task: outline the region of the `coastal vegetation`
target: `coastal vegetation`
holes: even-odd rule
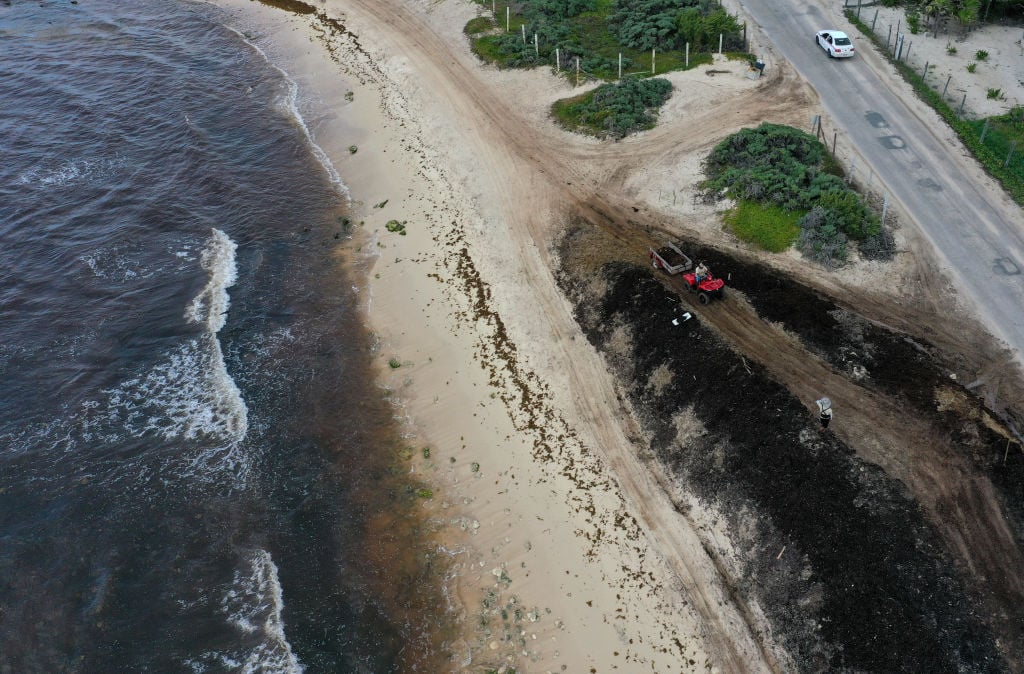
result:
[[[502,67],[531,67],[548,64],[575,76],[577,61],[581,72],[587,78],[609,80],[619,77],[619,57],[623,73],[640,72],[647,74],[682,69],[710,61],[711,50],[717,49],[721,34],[724,51],[744,51],[744,27],[715,1],[706,0],[522,0],[513,3],[477,0],[478,4],[494,11],[492,17],[478,17],[467,23],[464,32],[470,36],[473,50],[481,59]],[[657,55],[652,69],[652,49]],[[687,61],[687,44],[689,48],[689,65]]]
[[[577,97],[557,101],[552,108],[555,118],[567,128],[599,136],[619,139],[635,131],[653,128],[656,121],[656,110],[668,100],[673,88],[669,81],[661,78],[646,79],[628,79],[616,84],[605,84]]]
[[[727,197],[737,202],[725,216],[726,225],[740,238],[770,251],[781,252],[796,243],[804,256],[825,266],[832,266],[846,261],[849,241],[859,244],[861,254],[870,257],[889,257],[892,252],[891,238],[863,198],[846,184],[841,169],[818,138],[792,127],[765,123],[754,129],[743,129],[719,142],[705,161],[706,178],[701,187],[709,200]]]

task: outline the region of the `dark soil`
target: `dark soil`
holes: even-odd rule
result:
[[[861,459],[829,431],[820,429],[805,405],[696,318],[676,326],[669,318],[688,307],[648,268],[622,262],[589,260],[575,269],[570,248],[563,249],[560,283],[575,305],[577,319],[588,338],[616,368],[622,385],[650,438],[650,450],[683,487],[725,515],[743,564],[742,577],[734,580],[740,595],[762,606],[776,638],[796,660],[800,671],[997,672],[1013,668],[998,652],[991,622],[1024,617],[988,615],[934,528],[901,482]],[[871,373],[865,383],[904,401],[914,413],[930,415],[1000,487],[1020,522],[1024,462],[1018,453],[1003,465],[1005,438],[986,427],[969,413],[936,410],[935,393],[938,386],[953,387],[980,412],[981,403],[946,376],[930,346],[869,322],[814,291],[763,267],[688,243],[687,255],[704,261],[734,289],[742,291],[763,320],[780,323],[836,369],[854,374],[859,364]],[[673,417],[689,412],[704,428],[681,439]],[[594,275],[607,280],[597,297]],[[620,337],[624,328],[630,339],[624,355]],[[661,385],[651,386],[658,369]]]

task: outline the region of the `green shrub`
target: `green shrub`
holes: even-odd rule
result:
[[[655,122],[655,112],[671,95],[672,85],[669,81],[661,78],[643,79],[629,78],[618,84],[605,84],[582,96],[556,102],[552,109],[554,115],[564,126],[602,136],[621,138],[631,133],[653,127]]]
[[[848,254],[847,239],[834,222],[833,214],[821,207],[815,207],[801,219],[798,247],[803,256],[829,269],[839,266],[846,261]]]
[[[858,193],[849,188],[841,176],[842,171],[816,138],[795,128],[764,123],[755,129],[744,129],[726,138],[715,147],[705,162],[706,180],[701,184],[705,195],[713,198],[725,194],[740,202],[735,210],[726,216],[726,222],[740,238],[754,242],[768,250],[783,251],[798,237],[804,254],[827,266],[846,259],[847,240],[865,241],[879,235],[881,224]]]
[[[492,17],[486,16],[481,16],[471,20],[464,26],[464,33],[471,36],[487,32],[495,28],[496,25]]]
[[[400,368],[402,364],[400,360],[396,357],[389,358],[388,364],[391,369],[396,369]]]
[[[724,219],[726,225],[737,237],[770,252],[782,252],[789,248],[800,233],[799,223],[802,214],[798,212],[788,211],[778,207],[762,205],[758,203],[744,200],[739,202],[736,206],[725,214]]]
[[[966,68],[969,73],[975,73],[977,67],[977,63],[970,63]]]
[[[987,88],[987,98],[994,100],[1002,100],[1002,93],[1000,88]]]
[[[920,30],[921,14],[915,7],[911,7],[906,10],[906,18],[911,34],[918,34]]]
[[[983,50],[979,50],[975,52],[975,57],[977,61],[986,61],[989,55],[988,51]]]
[[[954,55],[958,52],[957,47],[948,44],[946,49],[948,55]]]

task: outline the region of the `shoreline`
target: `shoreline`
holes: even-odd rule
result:
[[[358,242],[349,262],[364,273],[363,306],[378,347],[379,377],[414,454],[409,470],[434,489],[423,505],[424,518],[437,526],[439,545],[452,558],[450,586],[444,589],[463,635],[453,646],[452,671],[485,666],[500,671],[603,671],[618,667],[695,672],[718,666],[707,645],[708,629],[686,597],[698,588],[703,570],[681,571],[679,561],[668,562],[652,544],[635,509],[649,509],[623,493],[605,458],[604,444],[633,454],[619,420],[604,418],[610,408],[629,418],[600,360],[581,336],[550,274],[551,252],[537,248],[533,237],[550,232],[559,216],[544,210],[526,230],[488,228],[514,210],[493,182],[507,167],[487,175],[464,170],[474,159],[473,132],[462,145],[442,110],[424,110],[430,95],[399,56],[368,55],[358,44],[384,45],[367,20],[334,14],[329,2],[326,11],[346,33],[339,35],[306,16],[290,16],[291,33],[271,36],[304,96],[316,97],[322,118],[309,128],[348,186]],[[518,86],[542,85],[553,100],[572,88],[539,71],[508,73]],[[562,322],[508,321],[539,301],[561,314]],[[580,371],[565,373],[545,345],[551,341],[575,354]],[[442,21],[461,27],[475,12],[474,6],[446,4]],[[574,388],[584,381],[600,390],[604,399],[575,400]],[[660,494],[661,511],[674,509],[649,475],[635,489]],[[531,295],[530,278],[547,275],[545,298]],[[405,223],[405,236],[386,230],[389,219]],[[219,3],[255,15],[254,8],[226,0]],[[699,589],[698,593],[721,597],[721,587]],[[755,643],[748,640],[746,656],[757,662]],[[345,105],[344,119],[329,112],[336,105]],[[430,459],[421,458],[419,447],[431,447]]]

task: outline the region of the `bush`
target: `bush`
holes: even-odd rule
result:
[[[969,73],[975,73],[977,67],[977,63],[970,63],[966,68]]]
[[[906,18],[911,34],[918,34],[920,30],[921,14],[916,8],[908,8],[906,11]]]
[[[1002,93],[1000,88],[987,88],[987,98],[994,100],[1002,100]]]
[[[464,33],[471,36],[487,32],[495,28],[494,20],[490,17],[486,16],[471,19],[464,27]]]
[[[556,102],[553,107],[554,115],[567,127],[615,138],[621,138],[633,132],[654,127],[655,116],[651,111],[660,107],[671,96],[672,86],[669,81],[661,78],[635,79],[630,78],[616,84],[606,84],[581,97]]]
[[[648,51],[654,47],[661,50],[677,48],[679,44],[679,32],[676,22],[677,16],[683,8],[698,4],[691,0],[631,0],[625,3],[620,0],[609,17],[609,27],[620,43],[631,48]]]
[[[839,175],[842,171],[815,137],[794,128],[766,123],[755,129],[744,129],[726,138],[714,148],[705,163],[707,179],[701,184],[706,196],[727,195],[741,202],[735,211],[727,215],[726,222],[742,238],[754,241],[768,250],[783,250],[797,237],[799,250],[805,255],[828,268],[846,260],[849,241],[872,241],[871,246],[881,254],[887,249],[880,222],[858,193],[849,188]],[[788,234],[783,224],[787,217],[794,219]],[[756,202],[760,207],[756,210],[743,202]]]
[[[801,219],[798,248],[805,257],[829,269],[839,266],[846,261],[848,255],[847,238],[835,224],[831,213],[822,207],[815,207]]]
[[[975,58],[979,61],[986,61],[989,55],[988,51],[982,50],[978,50],[975,54]]]
[[[884,228],[880,227],[878,233],[867,238],[858,244],[858,249],[861,255],[866,259],[887,261],[892,260],[896,253],[895,240],[891,232]]]

